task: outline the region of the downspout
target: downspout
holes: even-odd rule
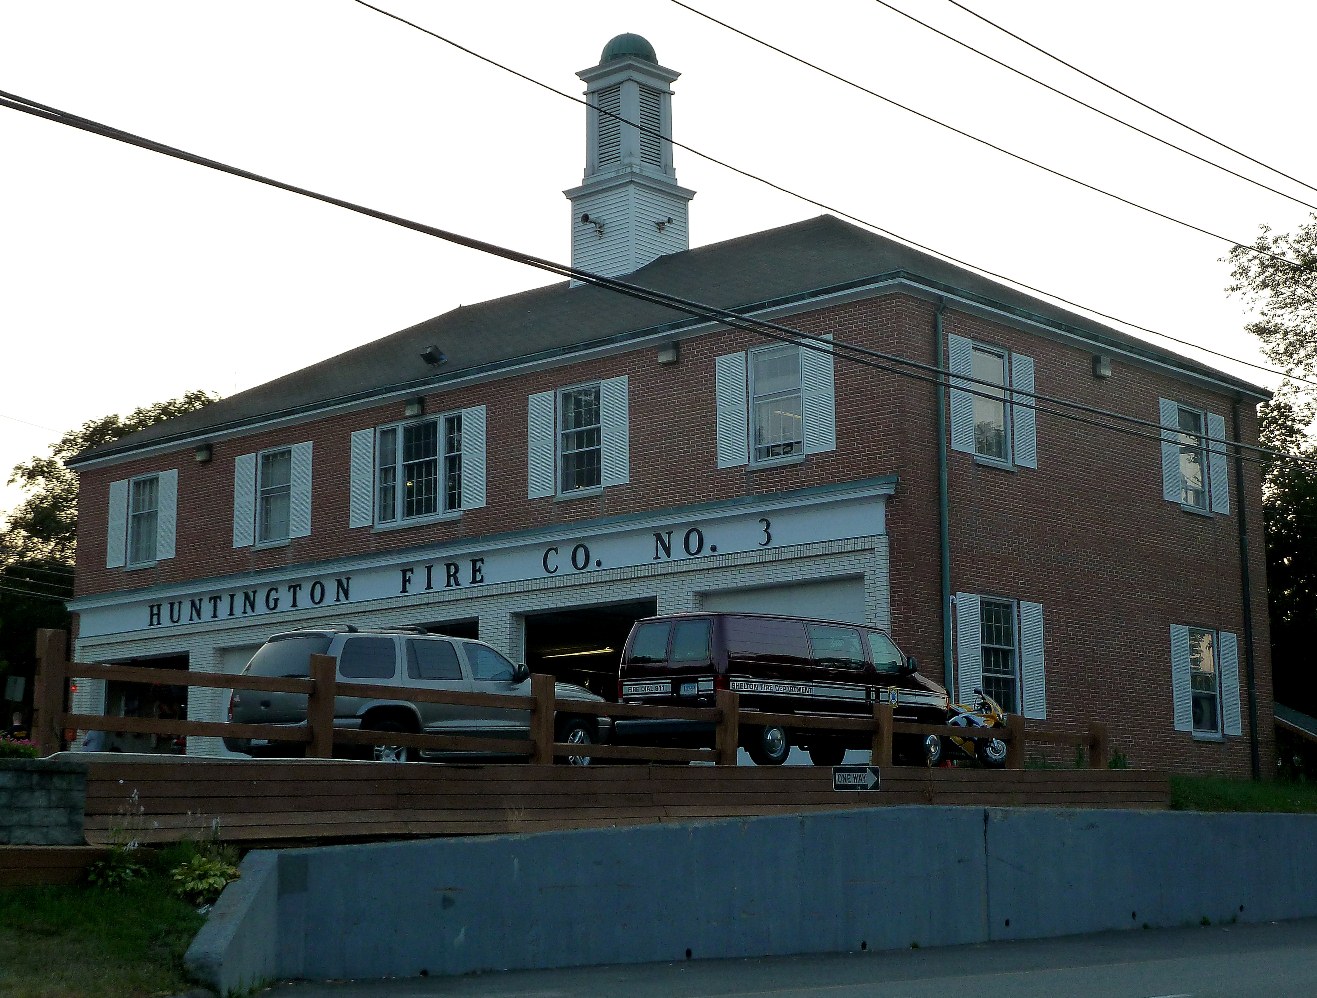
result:
[[[1235,449],[1235,476],[1238,507],[1238,522],[1241,599],[1242,603],[1245,652],[1247,666],[1245,671],[1250,731],[1251,770],[1253,779],[1261,779],[1261,772],[1255,665],[1255,642],[1253,620],[1251,581],[1242,448],[1237,445]],[[1236,397],[1232,407],[1232,428],[1235,441],[1241,441],[1241,401]]]
[[[938,377],[936,392],[937,408],[936,420],[937,450],[941,607],[944,685],[954,700],[953,683],[954,679],[952,645],[950,544],[947,427],[947,389],[946,374]],[[943,325],[944,300],[939,300],[935,316],[935,357],[938,368],[944,368],[945,344]]]

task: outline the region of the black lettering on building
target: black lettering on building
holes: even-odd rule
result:
[[[335,579],[336,590],[335,595],[335,602],[346,601],[350,601],[350,586],[351,576]]]
[[[277,611],[279,607],[278,587],[269,587],[266,592],[264,602],[267,611]]]
[[[471,559],[470,566],[470,584],[475,585],[479,585],[484,583],[484,567],[485,559],[482,557]]]
[[[459,575],[461,566],[453,562],[444,562],[445,578],[445,588],[459,587],[461,586]]]
[[[408,594],[414,572],[414,568],[409,567],[401,569],[401,583],[399,593],[402,595]]]
[[[242,615],[246,615],[249,613],[255,613],[257,608],[257,590],[251,590],[249,591],[244,591],[242,595]]]
[[[211,605],[211,615],[210,619],[214,620],[219,618],[219,606],[223,597],[219,595],[214,595],[209,597],[209,601]]]
[[[320,581],[314,581],[310,587],[309,594],[312,604],[318,606],[322,604],[325,598],[326,589],[324,583]]]
[[[546,574],[556,574],[559,570],[555,560],[555,565],[550,566],[549,560],[551,555],[556,559],[559,549],[555,546],[551,546],[545,550],[542,560],[543,567]]]
[[[202,619],[204,603],[202,598],[194,598],[189,600],[189,614],[188,618],[189,622],[197,621]]]
[[[661,560],[661,558],[671,558],[672,550],[672,530],[664,532],[654,532],[655,548],[655,552],[653,560]]]
[[[176,624],[180,623],[182,619],[183,605],[183,601],[169,601],[169,619],[171,624]]]
[[[683,547],[687,555],[693,557],[702,553],[705,540],[701,530],[697,527],[692,527],[685,534],[683,540]]]
[[[148,611],[148,626],[153,627],[160,626],[162,622],[162,603],[149,604]]]
[[[590,552],[588,546],[583,543],[579,543],[573,549],[571,555],[572,566],[579,571],[586,569],[590,563]]]
[[[291,600],[291,608],[295,609],[299,607],[298,599],[300,591],[303,587],[303,583],[292,583],[287,587]]]
[[[235,615],[236,593],[230,592],[228,595],[228,606],[227,617],[231,618]]]
[[[433,564],[428,564],[425,566],[426,570],[426,578],[425,591],[431,591],[434,589],[433,580]]]

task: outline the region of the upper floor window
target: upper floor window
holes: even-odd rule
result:
[[[827,344],[820,344],[821,349],[789,344],[718,356],[715,363],[715,397],[717,428],[717,463],[719,468],[787,462],[836,448],[834,360]]]
[[[1228,464],[1224,445],[1225,425],[1222,416],[1165,399],[1160,399],[1160,424],[1162,428],[1162,469],[1164,498],[1189,510],[1229,514],[1229,495]]]
[[[168,470],[161,473],[113,482],[110,486],[108,503],[106,564],[108,568],[145,566],[175,557],[178,470]]]
[[[1027,717],[1046,719],[1046,705],[1043,607],[1037,603],[985,595],[959,593],[955,596],[957,697],[963,703],[975,703],[974,689],[981,689],[1010,713],[1020,713]]]
[[[310,441],[236,456],[234,466],[233,547],[285,544],[291,538],[309,536],[311,528],[312,444]]]
[[[483,507],[486,500],[486,407],[476,406],[431,417],[356,431],[352,435],[349,526],[402,525]]]
[[[1171,625],[1172,699],[1176,729],[1207,738],[1242,734],[1242,724],[1239,681],[1238,642],[1234,633],[1195,626]]]
[[[1004,465],[1037,468],[1036,422],[1031,395],[1035,390],[1034,363],[1031,357],[953,334],[948,337],[949,370],[953,376],[950,383],[951,445],[954,450],[973,454],[987,462]]]
[[[592,494],[603,488],[627,483],[629,479],[629,422],[628,377],[623,376],[585,385],[578,385],[533,395],[528,398],[528,498]]]

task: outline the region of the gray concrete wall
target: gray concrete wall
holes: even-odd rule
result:
[[[1119,928],[1295,918],[1317,914],[1317,816],[1236,815],[941,807],[896,808],[618,829],[291,850],[266,855],[277,858],[229,888],[188,953],[189,966],[223,991],[276,977],[333,978],[459,974],[486,970],[885,949],[1052,936]]]
[[[85,845],[84,825],[87,767],[84,763],[49,759],[0,759],[0,845]]]

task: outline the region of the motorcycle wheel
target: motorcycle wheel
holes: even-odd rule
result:
[[[978,742],[976,753],[977,758],[985,767],[994,768],[1001,768],[1005,766],[1008,749],[1006,744],[1002,739],[995,738]]]

